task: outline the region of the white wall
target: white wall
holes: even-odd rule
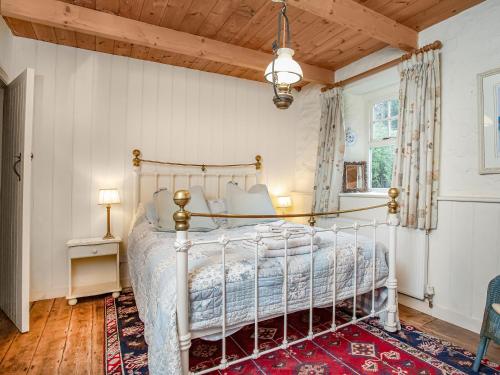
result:
[[[118,187],[123,195],[123,204],[112,208],[112,233],[126,237],[131,209],[131,152],[133,148],[141,149],[145,158],[173,161],[216,163],[229,162],[252,162],[256,153],[263,156],[264,176],[273,194],[285,194],[294,189],[296,123],[294,119],[298,106],[297,102],[287,111],[276,110],[272,102],[272,93],[268,85],[229,77],[66,47],[11,36],[5,24],[0,21],[0,65],[12,79],[26,67],[33,67],[36,73],[34,134],[32,244],[32,299],[65,295],[67,282],[66,243],[69,239],[103,235],[105,228],[105,210],[97,204],[97,189],[104,187]],[[126,265],[122,269],[122,277],[126,277]]]
[[[429,310],[427,303],[404,296],[400,297],[401,302],[453,323],[475,331],[479,330],[482,318],[487,284],[490,279],[500,273],[500,238],[498,231],[500,224],[500,175],[478,175],[477,74],[500,66],[500,28],[498,24],[500,17],[500,3],[496,0],[489,0],[420,33],[420,46],[439,40],[443,41],[442,58],[442,133],[440,191],[438,229],[431,233],[429,245],[429,285],[435,287],[434,308]],[[385,49],[337,72],[337,78],[342,79],[388,61],[397,56],[393,49]],[[408,240],[407,245],[399,254],[403,261],[402,267],[411,266],[414,254],[421,252],[425,237],[419,234],[414,242]],[[370,198],[342,197],[341,206],[345,207],[365,204]],[[374,205],[378,198],[372,198]],[[368,77],[365,82],[374,80]]]

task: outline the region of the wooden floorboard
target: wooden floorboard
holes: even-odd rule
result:
[[[18,332],[16,328],[3,312],[0,309],[0,362],[1,364],[5,355],[9,349]]]
[[[60,298],[55,300],[42,336],[28,372],[30,374],[56,374],[59,369],[62,360],[68,334],[69,324],[72,311],[65,298]]]
[[[464,348],[474,353],[476,352],[477,347],[479,340],[479,335],[473,332],[433,317],[400,304],[399,309],[400,319],[406,323],[414,326],[419,330],[420,330]],[[491,341],[486,357],[491,360],[497,363],[500,363],[500,346]]]
[[[72,375],[81,374],[104,374],[104,297],[98,297],[92,298],[80,299],[77,305],[70,307],[63,298],[35,302],[32,307],[30,320],[31,332],[24,334],[20,334],[15,327],[0,310],[0,374],[68,374]],[[479,338],[477,334],[407,307],[400,305],[400,318],[406,323],[412,325],[418,329],[475,352]],[[491,343],[486,357],[495,362],[500,362],[500,346]]]
[[[92,333],[92,373],[97,375],[103,373],[104,348],[104,300],[101,298],[93,301],[93,310]]]
[[[66,344],[60,369],[60,374],[72,374],[76,375],[83,374],[91,374],[92,364],[92,360],[91,356],[92,350],[92,343],[93,309],[94,303],[93,299],[79,299],[78,304],[73,307],[71,316]]]
[[[23,334],[17,334],[0,364],[0,374],[25,374],[29,369],[48,319],[51,310],[55,300],[44,300],[35,302],[30,312],[30,331]]]

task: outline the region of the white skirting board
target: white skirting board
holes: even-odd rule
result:
[[[461,311],[451,310],[438,304],[434,304],[433,308],[429,308],[427,301],[421,301],[403,294],[399,294],[398,298],[398,302],[403,305],[425,313],[434,317],[461,327],[477,333],[480,331],[482,320],[465,315]]]

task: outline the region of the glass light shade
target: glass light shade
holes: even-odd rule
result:
[[[119,193],[117,189],[100,189],[99,192],[99,204],[102,205],[116,204],[120,203],[120,198]]]
[[[292,200],[290,196],[279,196],[277,199],[277,207],[280,208],[288,208],[292,206]]]
[[[275,60],[274,66],[274,70],[277,77],[277,84],[293,84],[299,82],[303,78],[303,74],[302,70],[300,66],[293,58],[294,50],[290,48],[280,48],[277,52],[277,56]],[[273,83],[272,68],[273,63],[271,62],[266,69],[265,74],[265,78],[268,82]]]

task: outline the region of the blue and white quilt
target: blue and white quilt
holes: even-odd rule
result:
[[[149,370],[153,374],[181,374],[180,355],[176,324],[176,253],[174,247],[175,233],[159,232],[141,215],[137,219],[129,237],[127,253],[131,280],[140,317],[145,326],[145,338],[148,345]],[[197,330],[222,327],[222,275],[221,244],[194,245],[189,251],[190,330]],[[254,252],[241,246],[239,242],[230,242],[226,248],[226,312],[227,326],[254,322]],[[283,289],[284,257],[259,258],[258,278],[259,282],[259,319],[283,313]],[[332,305],[334,255],[334,232],[317,232],[321,239],[320,249],[314,253],[314,306]],[[288,256],[288,307],[290,312],[309,308],[309,296],[310,254]],[[336,289],[337,302],[352,297],[354,290],[353,278],[354,272],[354,236],[339,231],[337,244]],[[358,235],[357,264],[357,295],[372,291],[373,240]],[[248,226],[229,229],[220,229],[203,233],[189,233],[190,241],[213,240],[220,238],[223,234],[230,238],[242,237],[254,228]],[[380,243],[376,245],[375,259],[376,269],[375,275],[376,289],[383,286],[388,274],[386,250]],[[377,293],[375,311],[380,310],[385,303],[386,294],[384,289]],[[371,293],[364,298],[359,298],[358,306],[371,311]]]

